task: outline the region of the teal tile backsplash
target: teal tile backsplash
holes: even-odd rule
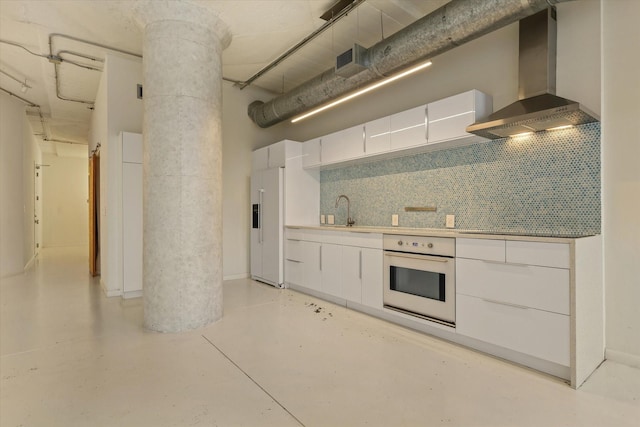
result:
[[[358,226],[391,226],[391,214],[398,214],[401,227],[444,228],[446,214],[456,215],[456,228],[523,233],[572,233],[599,234],[601,226],[600,161],[600,123],[592,123],[565,130],[538,133],[522,139],[501,139],[459,148],[439,151],[323,171],[320,176],[321,214],[336,214],[336,224],[346,223],[346,202],[335,208],[335,200],[341,194],[346,194],[351,200],[351,213]],[[406,207],[437,206],[437,212],[404,212]]]

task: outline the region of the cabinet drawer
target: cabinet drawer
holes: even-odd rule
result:
[[[303,261],[304,253],[303,242],[299,240],[295,240],[287,239],[285,242],[285,258],[290,260],[297,261]]]
[[[516,263],[563,268],[570,268],[570,256],[569,245],[564,243],[549,243],[537,242],[515,241],[506,241],[506,258],[507,262]]]
[[[300,240],[305,240],[304,231],[303,229],[291,228],[287,228],[285,231],[285,239]]]
[[[456,291],[461,294],[529,307],[566,315],[570,315],[569,270],[534,266],[505,264],[467,259],[458,259],[456,265]]]
[[[373,233],[345,232],[342,237],[341,243],[346,246],[352,246],[364,248],[382,249],[382,234]]]
[[[505,240],[478,239],[458,238],[456,240],[456,257],[476,259],[491,261],[505,262]]]
[[[569,316],[532,309],[526,309],[489,302],[479,298],[463,295],[457,295],[456,331],[460,334],[566,366],[569,366],[570,352],[569,344],[570,330]]]
[[[285,261],[285,283],[292,284],[300,286],[306,286],[303,282],[304,274],[304,263],[300,261],[295,261],[288,258]]]

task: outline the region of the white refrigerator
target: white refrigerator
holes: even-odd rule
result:
[[[280,288],[284,287],[284,269],[283,250],[284,218],[284,168],[278,167],[264,170],[253,170],[251,178],[251,278]]]

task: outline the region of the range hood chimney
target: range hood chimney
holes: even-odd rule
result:
[[[599,117],[578,103],[555,95],[556,87],[556,9],[552,7],[520,20],[519,35],[519,100],[491,114],[486,120],[469,125],[465,131],[490,139],[497,139],[527,133],[599,121]]]

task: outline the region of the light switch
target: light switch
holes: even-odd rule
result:
[[[392,214],[392,218],[391,223],[392,221],[392,226],[398,226],[399,224],[399,218],[398,214]]]
[[[446,215],[446,227],[449,228],[454,228],[455,226],[455,215]]]

